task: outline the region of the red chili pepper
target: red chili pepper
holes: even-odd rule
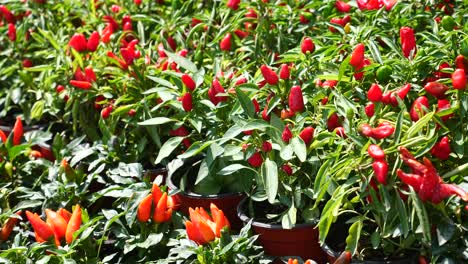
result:
[[[345,24],[342,18],[337,18],[335,17],[330,19],[330,23],[342,26],[343,28],[346,24],[346,22]],[[330,26],[329,25],[329,30],[333,33],[335,33],[337,31],[334,27]]]
[[[263,163],[263,158],[260,152],[257,151],[247,160],[250,165],[255,168],[260,167]]]
[[[426,96],[421,96],[417,98],[413,103],[410,110],[410,116],[413,121],[418,121],[420,117],[425,115],[426,114],[426,110],[423,109],[423,106],[428,109],[429,107],[429,102]]]
[[[411,84],[407,84],[405,85],[393,93],[390,93],[390,98],[389,96],[390,102],[393,106],[397,106],[398,104],[398,102],[395,96],[395,93],[401,100],[405,100],[404,99],[411,89]],[[384,102],[384,98],[382,98],[382,102]],[[388,105],[388,102],[387,103]]]
[[[61,208],[56,212],[65,219],[67,223],[69,222],[72,215],[72,213],[67,210],[63,208]]]
[[[262,119],[268,122],[270,121],[270,116],[268,114],[268,105],[265,105],[265,106],[262,112]]]
[[[304,38],[301,44],[301,49],[302,53],[306,54],[314,52],[315,48],[314,42],[309,37],[305,37],[307,38]]]
[[[237,10],[239,7],[239,5],[241,1],[239,0],[228,0],[226,4],[227,7],[233,10]]]
[[[171,130],[169,133],[170,136],[175,136],[184,137],[189,135],[190,134],[188,130],[183,126],[180,127],[174,130]]]
[[[153,200],[152,194],[148,194],[139,204],[137,212],[137,218],[139,222],[146,222],[150,219],[151,215],[152,202]]]
[[[85,90],[89,90],[92,86],[92,83],[87,81],[70,80],[70,85],[71,85],[77,88]]]
[[[383,150],[377,145],[373,144],[371,144],[370,146],[369,144],[368,151],[367,149],[369,155],[374,159],[383,159],[385,158],[385,154]]]
[[[377,181],[382,184],[385,185],[387,184],[388,164],[385,160],[381,159],[382,160],[375,160],[372,164],[372,166],[374,170],[374,174],[375,176]]]
[[[260,112],[260,106],[257,100],[255,98],[251,100],[253,101],[252,102],[254,106],[254,109],[256,113]]]
[[[294,116],[294,112],[290,110],[286,109],[282,109],[281,112],[281,118],[282,120],[290,118]]]
[[[7,7],[3,5],[0,5],[0,12],[1,12],[8,23],[14,23],[16,22],[16,18],[15,17]]]
[[[23,126],[22,122],[21,117],[17,116],[16,119],[16,121],[13,128],[13,145],[15,146],[21,144],[21,140],[24,134]]]
[[[183,108],[186,112],[190,112],[191,111],[193,107],[192,98],[192,94],[191,94],[188,92],[184,94],[181,99]]]
[[[279,77],[284,80],[288,79],[290,78],[290,74],[289,67],[287,64],[282,64],[280,69],[280,73]]]
[[[293,171],[290,165],[286,164],[283,164],[281,168],[288,176],[291,176],[293,173]]]
[[[461,54],[457,56],[455,60],[455,65],[457,69],[462,69],[466,71],[464,72],[468,71],[468,59],[465,58],[463,54],[462,56]]]
[[[92,52],[96,51],[97,48],[99,44],[100,38],[100,36],[98,32],[96,31],[94,31],[90,36],[87,42],[87,49]]]
[[[39,215],[31,213],[30,211],[26,211],[26,215],[33,228],[35,232],[37,237],[42,238],[40,239],[48,241],[47,240],[54,235],[52,228],[42,220],[39,216]]]
[[[452,75],[452,84],[454,88],[459,90],[463,90],[466,88],[467,82],[467,78],[464,69],[456,69]]]
[[[446,160],[449,158],[451,151],[449,140],[450,139],[446,136],[445,136],[438,142],[437,142],[431,150],[431,154],[435,157],[441,160]]]
[[[5,223],[1,229],[0,232],[0,240],[2,241],[7,241],[13,229],[17,223],[19,219],[18,218],[10,217]],[[21,216],[22,212],[23,211],[19,211],[15,213],[16,215]]]
[[[372,103],[370,103],[366,105],[364,110],[365,110],[366,115],[370,118],[371,117],[375,114],[375,104],[371,102]]]
[[[231,34],[229,33],[227,33],[223,38],[220,43],[220,49],[223,51],[230,51],[231,49]]]
[[[208,91],[208,95],[211,102],[215,105],[216,105],[221,102],[226,101],[228,100],[228,96],[218,96],[218,94],[223,93],[225,93],[225,90],[221,85],[217,78],[214,78],[212,82],[212,86]]]
[[[289,124],[287,124],[284,129],[282,133],[282,139],[285,143],[289,143],[290,139],[292,138],[292,134],[289,128]]]
[[[339,117],[337,113],[333,113],[327,120],[327,127],[329,131],[332,131],[337,127],[341,126],[341,122]]]
[[[264,141],[262,144],[262,151],[267,152],[271,151],[272,149],[272,144],[268,141]]]
[[[85,75],[86,81],[91,82],[95,82],[97,79],[96,75],[92,67],[93,66],[89,66],[85,68]]]
[[[167,203],[168,197],[166,192],[164,192],[158,202],[154,211],[153,217],[153,221],[157,223],[162,223],[167,222],[171,219],[173,210],[172,208],[168,208]]]
[[[400,29],[400,41],[402,46],[402,50],[405,57],[407,58],[410,56],[411,52],[416,53],[416,41],[413,29],[409,27],[403,27],[401,28]]]
[[[114,106],[110,105],[106,107],[101,110],[101,116],[104,120],[105,119],[109,118],[111,113],[113,109],[113,107]]]
[[[347,264],[351,263],[352,257],[351,253],[348,251],[344,251],[335,261],[333,264]]]
[[[347,138],[347,136],[343,127],[341,126],[337,127],[334,130],[334,131],[336,134],[337,135],[343,138]]]
[[[82,221],[81,214],[82,214],[80,205],[76,205],[74,209],[71,217],[69,222],[68,223],[65,236],[67,244],[71,244],[73,240],[73,236],[76,231],[80,228]]]
[[[275,85],[278,83],[279,79],[276,73],[267,66],[266,65],[262,65],[260,68],[262,74],[267,83],[271,85]]]
[[[56,240],[60,241],[61,238],[65,237],[68,222],[59,214],[49,209],[46,209],[47,221],[49,221],[51,224],[52,229],[54,233]]]
[[[304,104],[302,91],[300,86],[293,86],[290,91],[289,96],[289,105],[290,109],[293,113],[300,112],[304,111],[305,108]]]
[[[338,0],[335,2],[335,6],[338,12],[345,13],[346,13],[350,12],[351,8],[351,7],[348,3]]]
[[[312,141],[314,132],[314,128],[309,126],[309,127],[304,128],[300,133],[299,136],[304,142],[306,145],[310,145],[311,141]]]
[[[370,137],[371,137],[378,140],[386,138],[394,134],[395,128],[390,123],[384,122],[377,127],[370,130],[372,131]]]
[[[359,133],[366,137],[372,137],[373,133],[372,135],[372,127],[370,125],[366,124],[361,124],[358,129]]]
[[[378,84],[374,83],[374,85],[373,83],[368,91],[367,96],[369,101],[376,102],[380,102],[382,99],[382,90],[380,86]]]
[[[5,133],[0,129],[0,139],[4,145],[7,141],[7,137]]]
[[[357,44],[353,51],[351,55],[351,58],[349,64],[350,64],[355,68],[362,66],[364,59],[364,54],[365,48],[364,44],[360,43],[358,44]]]
[[[192,91],[196,88],[196,84],[192,78],[187,74],[183,74],[181,78],[182,81],[187,88],[191,91]]]
[[[424,87],[424,88],[426,91],[427,92],[438,99],[442,99],[445,98],[445,93],[449,88],[445,85],[441,83],[437,82],[428,82]]]
[[[451,107],[451,104],[449,100],[445,99],[439,99],[438,102],[438,108],[437,112],[439,112],[443,110],[448,109]],[[441,116],[441,118],[444,122],[448,120],[449,119],[455,115],[452,113],[450,114],[446,114],[448,115]]]
[[[11,42],[12,40],[12,42],[16,41],[17,36],[16,35],[16,28],[14,24],[13,23],[9,23],[8,26],[8,36]]]
[[[69,42],[69,46],[70,46],[74,49],[79,52],[82,52],[87,50],[87,42],[85,37],[84,34],[80,33],[75,33],[72,37]]]

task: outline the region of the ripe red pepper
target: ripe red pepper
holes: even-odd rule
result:
[[[106,107],[101,110],[101,116],[104,120],[105,119],[109,118],[111,113],[113,109],[113,107],[114,106],[110,105]]]
[[[334,131],[336,134],[337,135],[343,138],[347,138],[347,136],[343,127],[341,126],[339,126],[335,128]]]
[[[271,151],[272,149],[272,144],[268,141],[264,141],[262,144],[262,151],[267,152]]]
[[[441,160],[446,160],[449,158],[451,151],[449,140],[450,139],[446,136],[444,136],[440,141],[435,144],[431,150],[431,154],[435,157]]]
[[[54,235],[52,228],[42,220],[39,216],[39,215],[31,213],[30,211],[26,211],[26,215],[34,230],[36,235],[36,239],[38,237],[42,240],[48,241],[47,240]]]
[[[426,112],[423,108],[423,106],[428,109],[429,109],[429,102],[426,96],[421,96],[417,98],[413,103],[410,110],[410,116],[413,121],[418,121],[420,117],[420,115],[423,116],[427,113]]]
[[[91,82],[91,83],[96,81],[97,79],[96,75],[92,67],[93,66],[89,66],[85,68],[85,75],[86,81]]]
[[[466,74],[464,69],[456,69],[452,75],[452,84],[454,88],[460,90],[464,90],[466,87],[467,83],[467,79]]]
[[[288,79],[290,78],[290,74],[289,67],[287,64],[282,64],[280,69],[280,73],[279,77],[284,80]]]
[[[0,11],[3,16],[8,23],[15,23],[16,21],[15,15],[13,15],[9,9],[5,6],[4,5],[0,5]]]
[[[368,151],[367,149],[369,155],[374,159],[383,159],[385,158],[385,154],[383,150],[377,145],[373,144],[371,144],[370,146],[369,144]]]
[[[49,209],[46,209],[47,221],[51,223],[51,226],[55,236],[56,240],[60,241],[61,238],[65,237],[68,222],[59,214]]]
[[[374,102],[380,102],[382,99],[382,90],[380,86],[378,85],[379,84],[373,83],[368,91],[367,96],[369,101]]]
[[[68,223],[65,236],[67,244],[71,244],[73,240],[73,236],[76,231],[80,228],[82,222],[81,213],[81,209],[80,205],[76,205],[74,209],[71,217]]]
[[[304,111],[305,108],[304,104],[302,91],[300,86],[293,86],[290,91],[289,96],[289,105],[290,109],[293,113],[300,112]]]
[[[77,88],[84,90],[88,90],[92,87],[92,83],[87,81],[70,80],[70,85],[71,85]]]
[[[183,74],[181,77],[181,79],[184,85],[191,91],[192,91],[196,88],[196,84],[192,78],[187,74]]]
[[[281,118],[282,120],[290,118],[294,116],[294,112],[290,110],[286,109],[282,109],[281,112]]]
[[[256,168],[260,167],[263,163],[263,158],[260,152],[256,151],[248,160],[248,162],[252,167]]]
[[[10,217],[5,223],[1,229],[0,232],[0,240],[2,241],[7,241],[13,229],[17,223],[19,219],[18,218]],[[23,211],[19,211],[15,213],[16,215],[21,216],[22,212]]]
[[[382,102],[386,104],[390,103],[391,104],[394,106],[398,106],[398,100],[397,102],[396,96],[398,96],[401,100],[405,100],[404,99],[411,89],[411,84],[407,84],[405,85],[394,92],[390,93],[387,92],[387,93],[383,95]],[[387,100],[384,100],[384,97],[388,95],[389,96]]]
[[[299,136],[304,142],[306,145],[310,145],[310,144],[312,141],[314,132],[314,128],[310,126],[305,128],[300,132]]]
[[[275,85],[278,83],[279,79],[276,73],[277,72],[275,72],[267,66],[266,65],[262,65],[260,68],[262,74],[267,83],[271,85]]]
[[[262,119],[268,122],[270,121],[270,116],[268,114],[268,105],[265,105],[265,106],[262,112]]]
[[[336,0],[335,5],[336,8],[338,12],[345,13],[346,13],[350,12],[351,8],[351,7],[348,3],[338,0]]]
[[[220,49],[223,51],[230,51],[231,49],[231,34],[229,33],[227,33],[220,42]]]
[[[69,42],[69,46],[70,46],[78,52],[82,52],[87,50],[87,41],[83,33],[75,33],[72,37]]]
[[[24,134],[23,126],[22,122],[21,117],[17,116],[16,119],[16,121],[13,128],[13,144],[14,146],[19,145]]]
[[[375,104],[371,102],[372,103],[370,103],[366,105],[364,110],[365,110],[366,115],[370,118],[371,117],[375,114]]]
[[[439,112],[443,110],[448,109],[451,107],[451,104],[449,100],[445,99],[439,99],[438,102],[438,108],[437,112]],[[450,114],[446,114],[448,115],[441,116],[441,118],[444,122],[448,120],[449,119],[455,115],[452,113]]]
[[[405,57],[408,58],[410,55],[412,51],[413,53],[413,58],[416,52],[416,41],[413,29],[409,27],[403,27],[401,28],[400,29],[400,41],[402,46],[402,50]]]
[[[445,93],[449,88],[445,85],[441,83],[437,82],[428,82],[424,87],[424,88],[426,91],[427,92],[438,99],[442,99],[445,98]]]
[[[373,134],[372,131],[373,128],[368,124],[361,124],[358,129],[360,134],[361,134],[366,137],[372,137]]]
[[[17,36],[16,35],[16,28],[14,24],[13,23],[9,23],[8,26],[8,36],[11,42],[12,40],[12,42],[16,41]]]
[[[466,71],[464,72],[468,71],[468,59],[465,58],[463,54],[462,56],[461,54],[457,56],[455,60],[455,65],[457,69],[462,69]]]
[[[239,5],[241,1],[239,0],[228,0],[226,4],[227,7],[233,10],[237,10],[239,7]]]
[[[343,28],[346,24],[342,18],[339,18],[335,17],[330,19],[330,23],[342,26]],[[329,25],[329,30],[333,33],[335,33],[337,31],[334,27],[330,26]]]
[[[212,86],[208,91],[208,95],[211,102],[215,105],[216,105],[221,102],[227,101],[228,100],[228,96],[224,95],[222,96],[218,96],[218,94],[223,93],[225,93],[225,90],[221,85],[217,78],[214,78],[212,82]]]
[[[357,44],[353,51],[351,55],[351,58],[349,64],[350,64],[355,68],[362,66],[364,59],[364,54],[365,48],[364,44],[360,43],[358,44]]]
[[[29,68],[33,66],[33,62],[29,59],[24,59],[22,62],[23,67],[25,68]]]
[[[288,176],[291,176],[293,173],[293,171],[290,165],[288,164],[283,164],[281,168]]]
[[[290,124],[286,125],[282,133],[282,139],[285,143],[289,143],[289,142],[292,137],[292,133],[289,128],[289,125]]]
[[[0,129],[0,140],[1,140],[3,144],[5,144],[7,140],[7,137],[5,133]]]
[[[157,203],[153,215],[153,221],[157,223],[161,223],[168,222],[171,218],[173,209],[168,207],[167,205],[168,197],[166,192],[164,192]]]
[[[100,36],[98,32],[96,31],[94,31],[90,36],[87,42],[87,49],[92,52],[96,51],[97,48],[99,44],[100,38]]]
[[[171,136],[175,136],[184,137],[189,135],[190,134],[188,130],[183,126],[179,127],[179,128],[169,131],[169,135]]]
[[[381,159],[380,160],[376,160],[372,163],[373,171],[374,169],[374,174],[376,178],[377,181],[382,184],[385,185],[387,184],[388,164],[385,160]]]
[[[339,117],[337,113],[335,111],[327,120],[327,129],[330,131],[332,131],[337,127],[341,126],[341,122]]]
[[[186,112],[190,112],[191,111],[193,107],[192,98],[192,94],[188,92],[182,96],[181,100],[183,108]]]
[[[357,67],[355,69],[355,73],[353,75],[356,80],[362,80],[364,76],[365,72],[365,71],[361,70],[365,67],[371,64],[370,60],[366,58],[364,58],[362,63]]]
[[[370,137],[371,137],[378,140],[386,138],[390,136],[394,133],[395,129],[392,124],[391,124],[387,122],[384,122],[378,125],[378,127],[370,129],[372,130]]]
[[[252,102],[254,106],[254,109],[256,113],[260,112],[260,106],[257,100],[255,98],[251,100],[253,101]]]
[[[309,37],[305,37],[307,38],[304,38],[301,44],[301,49],[302,53],[306,54],[314,52],[315,48],[314,42]]]

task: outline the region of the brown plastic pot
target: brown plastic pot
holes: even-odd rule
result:
[[[182,191],[176,183],[180,182],[180,178],[183,173],[174,173],[167,176],[166,181],[168,188],[176,192],[173,197],[175,198],[180,206],[179,210],[187,216],[189,213],[189,208],[202,207],[206,210],[209,210],[211,203],[215,204],[218,208],[222,210],[230,222],[232,230],[240,230],[242,226],[242,222],[237,215],[237,207],[240,202],[245,196],[245,194],[241,192],[235,193],[227,193],[211,195],[203,195],[191,192]]]
[[[292,256],[300,256],[303,260],[311,259],[319,263],[325,263],[325,255],[319,244],[319,233],[314,223],[299,224],[295,225],[290,229],[285,229],[279,224],[269,224],[258,222],[254,220],[252,226],[255,233],[259,235],[258,241],[263,247],[266,254],[277,257]],[[246,223],[252,219],[245,214],[245,207],[249,199],[245,198],[239,203],[237,210],[239,218],[245,223]]]

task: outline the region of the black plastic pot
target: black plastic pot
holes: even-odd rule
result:
[[[315,223],[296,224],[290,229],[285,229],[279,224],[268,224],[256,221],[254,219],[252,223],[252,227],[255,233],[259,235],[258,241],[263,247],[266,254],[277,257],[290,256],[299,256],[303,259],[311,259],[319,263],[325,263],[325,255],[320,246],[318,241],[319,233]],[[237,212],[240,219],[245,223],[246,223],[252,219],[245,213],[249,198],[244,198],[237,207]],[[279,260],[277,263],[281,263]]]

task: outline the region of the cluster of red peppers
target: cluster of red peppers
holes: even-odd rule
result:
[[[173,210],[178,210],[178,205],[176,199],[172,196],[168,196],[167,192],[162,192],[160,188],[157,184],[153,184],[152,188],[151,193],[146,196],[139,204],[137,211],[137,217],[138,221],[143,222],[148,222],[151,217],[153,223],[162,223],[170,221],[172,216]]]
[[[429,201],[435,204],[437,204],[449,197],[455,195],[459,196],[463,201],[468,202],[468,193],[467,193],[459,187],[453,184],[444,183],[442,178],[439,175],[437,171],[430,161],[424,157],[422,163],[416,160],[414,156],[404,147],[400,146],[399,148],[400,156],[403,161],[412,171],[411,173],[407,173],[400,169],[397,170],[398,177],[406,184],[412,187],[418,194],[422,201]]]
[[[193,108],[193,97],[191,93],[192,92],[194,91],[196,87],[196,83],[195,82],[190,75],[186,74],[181,75],[181,79],[184,85],[189,91],[184,93],[180,99],[183,108],[186,112],[190,112]]]
[[[55,241],[56,246],[61,246],[61,240],[64,238],[67,244],[71,244],[73,241],[75,232],[80,229],[82,221],[81,213],[82,214],[80,205],[76,205],[73,210],[73,213],[71,213],[65,209],[61,208],[56,212],[50,209],[46,209],[46,213],[47,219],[45,223],[38,214],[26,211],[26,215],[34,230],[36,240],[39,244],[47,241],[53,237]]]
[[[200,245],[206,244],[212,241],[217,237],[217,238],[221,237],[221,230],[226,227],[229,229],[230,227],[230,222],[224,214],[215,204],[211,203],[210,205],[211,217],[202,207],[193,209],[194,208],[189,208],[189,212],[190,220],[185,221],[186,230],[188,238],[193,241]]]
[[[373,128],[368,124],[361,124],[359,128],[359,132],[364,136],[373,138],[377,140],[383,139],[389,137],[394,134],[395,128],[392,123],[390,123],[386,121],[382,121],[378,126]]]
[[[368,153],[374,160],[372,164],[373,170],[374,170],[374,174],[378,182],[384,185],[388,184],[387,183],[388,168],[388,164],[386,160],[385,159],[385,153],[378,145],[372,144],[368,146]]]

